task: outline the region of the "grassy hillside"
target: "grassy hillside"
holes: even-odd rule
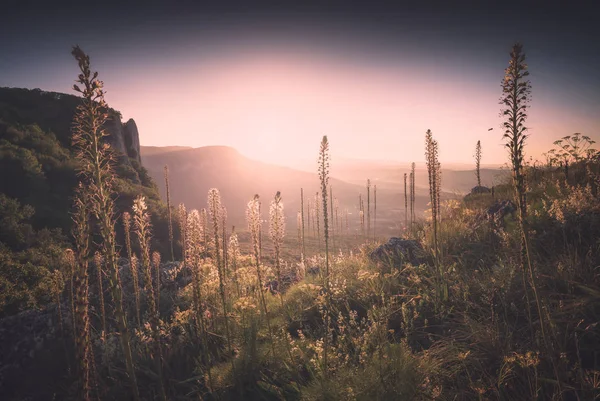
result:
[[[539,329],[541,323],[529,286],[524,287],[519,264],[519,231],[515,214],[488,216],[488,209],[500,200],[515,201],[511,185],[499,185],[495,194],[470,195],[463,200],[445,202],[439,231],[441,259],[435,262],[431,225],[421,218],[408,235],[424,248],[419,264],[393,255],[377,259],[370,256],[380,243],[367,242],[342,251],[331,260],[330,281],[332,295],[328,302],[323,295],[323,254],[312,239],[305,264],[301,265],[294,231],[288,233],[284,246],[283,293],[258,291],[250,237],[240,252],[229,238],[228,279],[224,282],[230,316],[227,333],[221,312],[218,266],[211,254],[214,242],[200,265],[203,323],[211,327],[208,337],[204,339],[194,307],[194,286],[181,264],[164,264],[160,296],[164,373],[169,379],[166,386],[170,399],[241,399],[331,400],[446,399],[476,400],[481,399],[593,399],[600,395],[597,384],[600,295],[600,242],[600,163],[587,163],[572,167],[567,180],[563,171],[553,167],[530,171],[531,239],[528,257],[537,270],[539,296],[544,305],[547,346]],[[122,369],[122,355],[116,349],[117,333],[112,331],[94,346],[96,355],[105,355],[98,362],[97,393],[101,399],[128,399],[129,390],[124,373],[107,374]],[[146,326],[131,338],[143,398],[151,399],[157,391],[154,360],[145,353],[152,334]],[[263,247],[263,282],[277,282],[272,243],[265,232]],[[13,384],[11,395],[51,391],[65,399],[71,392],[49,383],[32,390]],[[124,271],[125,305],[132,320],[136,313],[130,273]],[[56,310],[50,308],[39,318],[57,320]],[[327,370],[323,360],[325,335],[329,335]],[[65,369],[69,359],[52,363],[53,370]],[[333,317],[325,333],[325,304]],[[234,358],[228,358],[227,337],[233,342]],[[261,292],[265,297],[268,318],[262,313]],[[443,266],[443,282],[439,282],[439,266]],[[58,340],[47,339],[48,347]]]

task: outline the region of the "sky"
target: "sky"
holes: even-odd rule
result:
[[[296,167],[314,163],[323,134],[329,137],[332,161],[358,158],[401,162],[423,162],[425,130],[430,129],[439,143],[441,163],[472,163],[476,141],[482,140],[483,164],[502,164],[508,160],[503,144],[500,111],[501,82],[513,42],[523,42],[533,85],[526,156],[541,159],[555,140],[578,131],[600,141],[600,24],[596,24],[593,2],[428,2],[346,2],[174,1],[71,3],[4,0],[5,8],[0,15],[0,86],[33,88],[70,93],[78,68],[69,51],[77,43],[90,55],[92,64],[105,84],[107,103],[138,124],[142,146],[188,146],[229,145],[251,158]]]

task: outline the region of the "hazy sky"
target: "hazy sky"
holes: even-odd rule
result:
[[[507,158],[503,145],[498,100],[501,93],[500,83],[512,43],[523,41],[531,73],[533,92],[527,155],[538,157],[562,136],[579,131],[600,141],[600,31],[590,2],[559,6],[547,1],[523,7],[528,2],[429,2],[420,6],[395,3],[363,2],[361,7],[348,2],[320,2],[319,6],[299,1],[292,9],[279,3],[148,1],[139,4],[102,2],[102,8],[47,2],[44,7],[30,1],[2,1],[8,6],[0,16],[0,86],[36,88],[69,93],[78,69],[70,54],[71,45],[80,44],[105,82],[109,104],[137,122],[143,145],[230,145],[249,157],[289,165],[315,160],[322,135],[329,135],[333,158],[361,158],[419,162],[424,160],[424,132],[430,128],[440,144],[441,162],[471,163],[476,141],[481,139],[484,164],[504,163]]]

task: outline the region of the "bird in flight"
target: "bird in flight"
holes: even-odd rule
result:
[[[493,129],[493,128],[489,128],[488,131],[494,130]]]

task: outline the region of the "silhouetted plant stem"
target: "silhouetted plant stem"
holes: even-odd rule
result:
[[[100,306],[102,329],[102,333],[101,338],[104,339],[107,334],[106,315],[105,309],[104,294],[102,282],[103,278],[103,265],[102,255],[97,251],[94,255],[94,262],[96,269],[97,275],[98,297],[98,301]]]
[[[222,304],[226,331],[226,338],[229,356],[231,362],[233,376],[237,379],[234,361],[233,358],[233,350],[229,325],[229,317],[226,299],[225,289],[224,268],[223,261],[221,257],[220,237],[221,231],[219,226],[222,221],[223,208],[221,204],[220,192],[215,188],[209,189],[208,198],[208,205],[210,214],[212,218],[212,222],[214,238],[215,253],[215,257],[219,282],[219,292]]]
[[[324,222],[325,260],[325,295],[326,299],[325,306],[325,331],[323,355],[324,375],[328,377],[328,358],[329,336],[330,293],[329,286],[330,275],[329,268],[329,227],[327,213],[327,188],[329,181],[329,145],[327,136],[323,136],[320,148],[319,157],[319,164],[318,168],[321,187]]]
[[[156,250],[152,254],[152,264],[154,268],[155,278],[154,293],[156,305],[156,310],[159,317],[160,317],[160,294],[161,288],[160,271],[161,255]]]
[[[367,218],[366,216],[367,222],[367,239],[370,239],[371,235],[371,205],[370,198],[371,186],[370,179],[367,179],[367,183],[366,187],[367,191]]]
[[[440,256],[440,245],[438,239],[438,223],[440,212],[441,167],[438,158],[438,144],[433,138],[431,131],[427,129],[426,136],[426,147],[425,154],[428,173],[432,220],[433,238],[433,243],[435,262],[437,273],[437,285],[438,299],[445,302],[448,296],[448,291],[444,268]]]
[[[409,230],[408,229],[408,202],[407,183],[407,173],[404,173],[404,189],[405,209],[405,231]]]
[[[235,231],[235,226],[232,226],[232,229],[229,241],[228,247],[228,251],[231,269],[234,283],[236,288],[236,292],[237,298],[241,298],[241,291],[239,282],[238,277],[237,268],[237,264],[240,251],[239,248],[239,243],[237,235]]]
[[[377,187],[378,186],[374,185],[374,192],[373,190],[374,196],[374,210],[373,229],[373,238],[375,241],[376,237],[376,231],[377,211]]]
[[[182,203],[180,203],[177,209],[177,217],[180,228],[181,251],[182,255],[181,254],[183,267],[185,269],[186,258],[187,238],[186,232],[187,224],[187,211],[185,205]]]
[[[79,395],[81,400],[90,401],[90,355],[92,351],[90,337],[88,309],[89,305],[88,292],[88,268],[90,233],[90,214],[88,197],[80,181],[74,202],[73,223],[72,234],[75,241],[75,251],[66,250],[65,257],[73,269],[75,317],[74,323],[76,355],[79,384]]]
[[[478,140],[476,145],[475,154],[476,169],[477,187],[481,187],[480,165],[482,156],[481,145],[480,140]]]
[[[78,62],[81,73],[77,81],[83,88],[76,85],[72,88],[83,95],[83,101],[78,107],[74,118],[73,137],[74,146],[77,151],[77,157],[81,164],[80,175],[87,186],[85,190],[90,191],[91,209],[97,220],[102,240],[102,251],[109,273],[109,281],[121,343],[125,359],[126,368],[131,384],[134,401],[140,400],[130,343],[130,338],[125,314],[122,304],[122,290],[118,277],[118,269],[114,225],[114,207],[112,183],[113,177],[111,166],[111,160],[110,146],[102,140],[106,135],[103,128],[108,116],[106,112],[107,107],[104,98],[103,83],[97,79],[98,73],[91,73],[89,58],[77,45],[71,52]]]
[[[150,322],[153,334],[156,353],[155,361],[159,380],[159,391],[162,399],[166,401],[162,363],[162,351],[160,333],[160,321],[159,314],[156,302],[156,293],[152,284],[152,274],[150,256],[151,225],[149,216],[147,212],[147,207],[143,196],[138,196],[134,201],[133,209],[134,213],[134,225],[136,234],[138,238],[142,263],[142,268],[144,276],[144,284],[146,291],[146,299],[148,304],[150,315]],[[160,264],[160,259],[154,256],[154,264]],[[156,286],[158,289],[158,282]]]
[[[192,276],[193,304],[196,322],[199,327],[202,346],[203,363],[207,374],[207,380],[210,391],[214,389],[211,370],[211,359],[208,347],[208,337],[202,308],[203,304],[201,275],[202,257],[205,253],[205,249],[207,245],[205,241],[205,232],[204,219],[202,214],[196,210],[192,210],[187,217],[186,238],[187,236],[186,262],[186,266],[191,270]]]
[[[414,161],[411,165],[410,182],[410,200],[411,222],[411,232],[413,232],[414,225],[415,221],[415,197],[416,199],[415,190],[415,164]]]
[[[522,45],[517,43],[512,48],[509,65],[505,71],[505,77],[502,83],[503,93],[500,103],[505,107],[501,112],[506,118],[504,124],[505,132],[503,137],[509,141],[505,146],[509,149],[512,167],[513,181],[515,187],[521,235],[521,264],[524,277],[527,271],[536,302],[540,321],[540,326],[542,337],[547,349],[549,349],[545,331],[545,321],[537,289],[537,282],[528,253],[528,232],[526,187],[523,162],[524,158],[524,144],[527,137],[525,123],[530,100],[531,86],[527,77],[529,72],[525,63],[525,56]],[[528,288],[524,281],[525,292],[528,300]],[[529,323],[533,323],[528,305]]]
[[[168,216],[168,223],[169,237],[171,257],[171,261],[174,261],[174,247],[173,243],[174,241],[173,236],[172,213],[170,199],[169,175],[168,165],[164,165],[164,175],[166,191],[167,210]]]
[[[268,310],[264,294],[264,282],[262,278],[260,262],[260,230],[261,221],[259,196],[257,193],[248,204],[246,217],[247,217],[248,226],[251,236],[253,250],[257,274],[258,287],[259,295],[266,321],[272,351],[275,356],[274,339],[273,334],[268,313]]]
[[[140,305],[140,300],[139,281],[137,259],[132,251],[131,242],[131,217],[128,212],[124,212],[122,216],[125,238],[126,249],[129,261],[132,278],[136,308],[136,314],[137,326],[141,328]]]
[[[285,223],[283,209],[283,204],[279,190],[271,203],[270,211],[270,219],[269,234],[274,245],[276,273],[278,282],[278,292],[282,307],[284,307],[282,285],[283,285],[281,271],[281,263],[280,256],[281,248],[285,234]]]
[[[301,187],[301,225],[302,245],[302,250],[301,259],[302,263],[304,263],[305,255],[306,255],[305,246],[305,230],[304,209],[304,197],[303,190]]]

